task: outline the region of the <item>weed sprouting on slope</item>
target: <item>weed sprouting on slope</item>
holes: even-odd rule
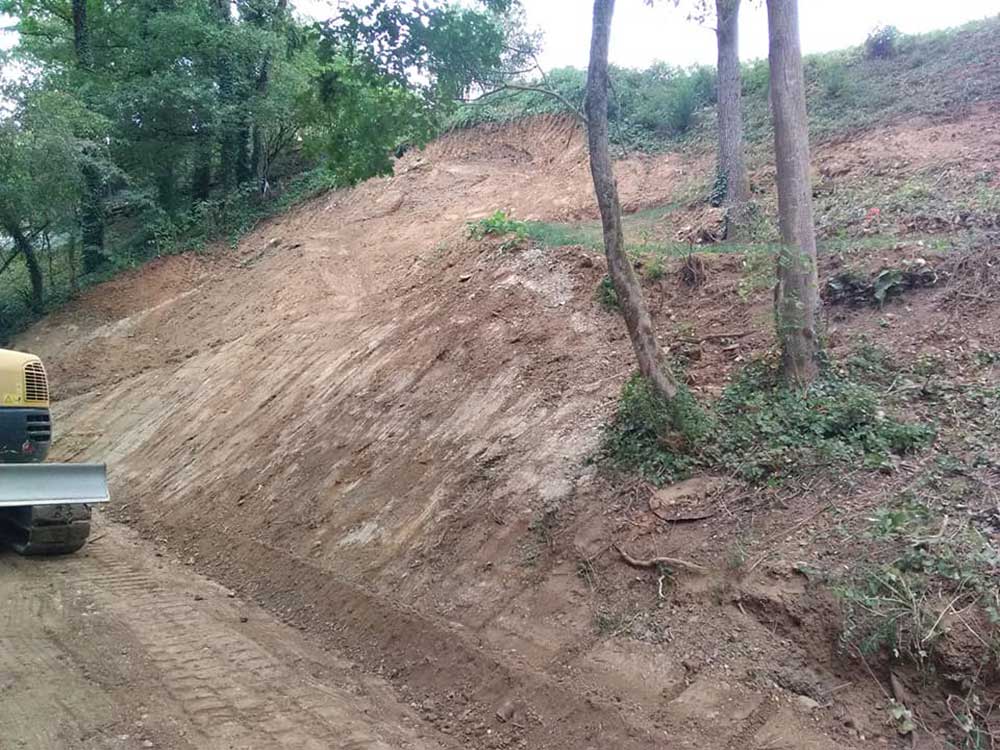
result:
[[[890,550],[887,559],[856,568],[836,583],[834,589],[842,603],[844,622],[841,634],[841,646],[865,655],[887,649],[894,659],[906,659],[922,666],[932,657],[939,640],[950,626],[947,616],[959,601],[962,609],[972,605],[980,607],[993,627],[1000,625],[1000,596],[994,579],[1000,571],[1000,551],[970,523],[959,518],[950,525],[924,503],[912,498],[902,498],[895,506],[879,508],[870,520],[869,537],[874,548]],[[1000,644],[995,644],[995,656],[1000,660]]]
[[[931,442],[935,431],[930,425],[905,423],[887,415],[878,390],[827,369],[822,377],[805,392],[783,386],[773,365],[759,363],[748,366],[709,409],[701,410],[687,392],[674,407],[657,400],[637,375],[624,386],[616,416],[605,432],[600,455],[617,468],[636,472],[655,485],[675,481],[688,475],[695,467],[735,475],[752,484],[770,483],[823,466],[848,465],[874,469],[891,467],[892,457],[914,451]]]
[[[756,484],[823,466],[842,464],[875,469],[889,466],[892,456],[912,452],[929,443],[935,432],[929,425],[904,423],[887,415],[879,392],[866,384],[838,375],[830,369],[804,393],[781,384],[775,369],[762,365],[751,365],[724,393],[715,410],[724,427],[708,450],[716,465]]]
[[[699,408],[690,392],[684,388],[673,403],[667,403],[653,391],[645,379],[636,373],[624,385],[615,419],[605,430],[601,450],[602,457],[619,469],[634,471],[655,484],[663,484],[686,477],[698,463],[696,446],[701,445],[712,430],[711,415]]]
[[[470,222],[468,226],[470,236],[476,239],[481,239],[488,236],[501,236],[514,233],[518,238],[527,238],[527,224],[522,221],[515,220],[502,210],[497,210],[492,215],[475,222]]]

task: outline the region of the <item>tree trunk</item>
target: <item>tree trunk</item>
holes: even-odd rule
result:
[[[79,289],[77,272],[76,251],[76,235],[71,235],[66,245],[66,257],[69,275],[69,286],[71,293],[75,295]]]
[[[81,223],[83,270],[85,274],[93,272],[100,268],[104,262],[105,225],[101,178],[99,170],[91,164],[85,164],[82,170],[84,179],[84,194],[81,199],[80,213]]]
[[[90,66],[89,51],[90,53],[87,22],[86,17],[86,0],[72,0],[72,10],[73,30],[74,48],[78,65],[85,67]]]
[[[15,246],[24,258],[28,270],[31,287],[31,308],[36,314],[44,311],[44,288],[42,270],[33,246],[19,225],[14,222],[5,222],[5,229],[14,240]]]
[[[820,306],[816,260],[816,244],[813,215],[807,116],[799,32],[797,0],[767,0],[770,47],[769,55],[774,124],[781,245],[777,267],[777,285],[775,291],[775,312],[778,335],[782,346],[782,371],[786,382],[803,387],[812,382],[818,373],[820,348],[817,326]]]
[[[236,97],[234,93],[234,61],[227,48],[223,44],[218,51],[218,56],[215,62],[218,91],[218,100],[221,111],[217,135],[219,139],[219,166],[217,172],[217,182],[225,193],[234,188],[237,182],[237,166],[239,151]],[[231,23],[230,4],[225,0],[216,0],[215,5],[219,29],[225,38],[228,33],[227,28]]]
[[[591,171],[602,219],[603,235],[609,273],[620,302],[628,331],[641,373],[662,397],[670,401],[677,396],[679,387],[669,370],[663,367],[660,348],[655,336],[650,315],[645,305],[637,276],[625,253],[621,207],[611,161],[608,131],[608,57],[611,23],[614,10],[614,0],[594,0],[593,31],[586,94],[586,108]]]
[[[238,185],[242,185],[248,182],[252,177],[250,157],[251,157],[251,124],[249,115],[244,115],[239,129],[237,135],[236,168],[236,180]]]
[[[82,170],[84,181],[84,193],[81,199],[80,209],[81,229],[83,244],[83,268],[85,274],[96,270],[103,264],[104,256],[105,224],[102,181],[99,169],[95,165],[85,162]],[[77,66],[80,69],[89,69],[92,63],[88,29],[86,0],[72,0],[73,43]]]
[[[209,132],[198,132],[198,145],[196,149],[196,162],[191,176],[192,190],[192,198],[195,203],[208,201],[211,194],[212,172],[213,138]]]
[[[742,85],[738,37],[740,0],[716,0],[717,20],[718,78],[719,175],[725,180],[724,204],[734,212],[733,220],[739,224],[750,196],[750,186],[744,159],[743,116],[742,112],[741,89]]]
[[[269,179],[270,163],[268,159],[265,130],[260,124],[254,123],[252,133],[252,144],[250,164],[250,170],[256,181],[259,194],[262,196],[266,194]],[[258,100],[264,100],[268,92],[272,62],[271,52],[267,51],[264,56],[256,83],[256,88]],[[287,10],[288,0],[278,0],[273,15],[269,20],[273,31],[276,24],[283,22]]]

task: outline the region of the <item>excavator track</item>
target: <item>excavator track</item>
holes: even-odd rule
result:
[[[91,509],[88,505],[47,505],[1,509],[0,514],[0,540],[22,555],[44,556],[70,554],[83,547],[90,533]]]

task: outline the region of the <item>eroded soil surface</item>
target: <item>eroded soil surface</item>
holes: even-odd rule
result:
[[[314,647],[296,631],[181,564],[167,562],[120,528],[101,526],[87,552],[66,559],[26,559],[0,553],[0,746],[6,750],[101,750],[141,748],[197,749],[202,748],[407,748],[429,750],[457,747],[424,726],[416,712],[398,701],[386,682],[363,673],[356,665]]]
[[[52,458],[108,462],[114,500],[107,517],[131,525],[163,558],[152,557],[111,526],[85,557],[48,563],[0,558],[4,644],[0,674],[0,721],[24,747],[141,747],[145,740],[171,747],[435,747],[796,749],[815,750],[910,746],[889,719],[884,683],[837,651],[836,604],[800,570],[803,563],[832,566],[857,545],[857,527],[891,481],[851,470],[833,495],[817,487],[777,496],[722,484],[703,498],[712,515],[674,525],[651,513],[647,487],[608,478],[590,462],[632,360],[620,320],[594,302],[603,260],[589,249],[469,239],[466,224],[503,208],[519,219],[562,221],[593,218],[595,211],[582,134],[565,119],[543,119],[455,134],[400,160],[394,176],[328,194],[254,230],[236,249],[167,258],[88,292],[26,334],[17,346],[44,357],[54,382],[58,439]],[[769,285],[755,285],[741,256],[705,257],[706,283],[688,290],[673,267],[647,290],[664,342],[685,345],[692,389],[707,399],[749,358],[772,347]],[[884,311],[836,309],[830,339],[835,353],[860,336],[890,334],[892,350],[903,353],[999,351],[996,300],[985,297],[965,316],[932,289]],[[952,124],[920,124],[814,151],[833,179],[867,184],[890,143],[907,152],[891,168],[916,171],[964,157],[951,144],[968,143],[978,168],[996,164],[994,113],[984,109]],[[629,212],[668,204],[710,169],[710,160],[670,155],[631,157],[617,165],[621,192]],[[614,543],[640,556],[680,555],[710,570],[669,580],[623,565]],[[928,255],[927,247],[904,241],[881,250],[872,264]],[[925,714],[924,748],[941,748],[947,716]],[[837,254],[823,258],[824,278],[858,258]],[[192,574],[203,572],[238,594],[236,599]],[[275,624],[251,600],[302,632]]]

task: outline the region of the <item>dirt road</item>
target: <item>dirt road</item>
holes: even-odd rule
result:
[[[423,735],[419,720],[378,680],[361,674],[348,662],[307,645],[297,632],[176,562],[170,562],[120,528],[105,526],[97,532],[97,541],[82,554],[62,559],[31,560],[0,552],[0,747],[4,750],[175,748],[366,748],[438,749],[447,746]]]

